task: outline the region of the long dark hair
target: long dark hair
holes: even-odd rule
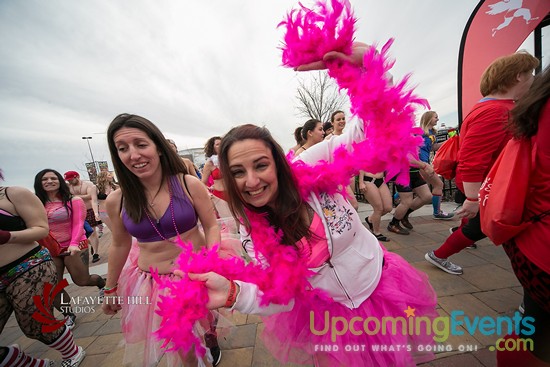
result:
[[[321,121],[314,119],[310,119],[304,123],[301,133],[304,143],[308,138],[308,132],[311,131],[316,130],[314,129],[318,126],[316,125],[322,122]]]
[[[154,143],[160,155],[159,156],[163,177],[163,182],[171,176],[177,175],[181,173],[188,174],[187,170],[182,160],[171,147],[162,133],[159,128],[150,121],[138,115],[126,114],[119,114],[110,124],[107,131],[107,137],[109,149],[114,168],[122,194],[126,199],[123,204],[128,215],[136,224],[140,221],[143,214],[143,210],[147,207],[147,201],[144,193],[145,189],[139,178],[132,173],[123,163],[119,157],[114,138],[115,133],[122,128],[134,128],[143,131]]]
[[[69,187],[65,181],[62,175],[56,170],[47,168],[42,170],[36,174],[34,181],[34,187],[35,195],[39,198],[44,206],[49,199],[48,195],[42,184],[42,179],[45,174],[51,172],[55,174],[58,179],[59,183],[59,188],[57,196],[61,199],[63,205],[66,209],[68,214],[71,215],[71,209],[68,205],[69,202],[71,202],[73,196],[70,191]]]
[[[520,98],[511,112],[511,118],[508,123],[507,127],[516,138],[528,138],[533,136],[538,132],[539,118],[542,110],[547,102],[550,95],[550,66],[547,66],[541,74],[537,75],[529,91],[521,98]]]
[[[302,214],[306,208],[306,204],[300,195],[297,188],[295,178],[281,146],[275,141],[267,128],[246,124],[231,129],[222,139],[219,158],[222,175],[228,198],[229,207],[234,217],[243,219],[246,229],[250,234],[250,224],[245,213],[245,207],[251,211],[267,213],[270,224],[283,232],[283,244],[294,246],[303,236],[310,237],[309,223],[304,220]],[[234,143],[247,139],[258,140],[263,142],[271,151],[277,172],[278,190],[274,205],[275,211],[266,206],[259,208],[253,207],[245,202],[230,171],[228,156],[229,150]]]

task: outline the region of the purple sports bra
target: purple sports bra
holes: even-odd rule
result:
[[[127,214],[124,208],[122,208],[122,220],[127,231],[141,243],[154,242],[163,240],[159,233],[166,239],[174,237],[179,233],[184,233],[197,225],[197,215],[194,208],[186,194],[184,192],[178,176],[170,176],[169,180],[170,190],[172,191],[170,204],[163,215],[159,220],[155,220],[151,215],[151,221],[144,212],[139,223],[135,223]],[[175,226],[177,227],[177,233],[172,219],[171,206],[173,204]]]

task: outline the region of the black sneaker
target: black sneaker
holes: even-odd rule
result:
[[[400,223],[395,224],[389,223],[391,224],[388,224],[387,230],[394,233],[404,235],[408,235],[410,234],[408,230],[403,228],[398,224]]]
[[[210,352],[213,358],[213,362],[212,363],[214,367],[218,366],[221,360],[221,349],[218,346],[210,348]]]
[[[92,259],[92,263],[95,263],[99,261],[100,259],[99,255],[96,252],[94,255],[93,253]]]
[[[376,237],[378,241],[383,242],[388,242],[390,241],[387,237],[380,233],[381,234],[376,234],[375,237]]]

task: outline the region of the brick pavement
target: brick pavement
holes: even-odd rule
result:
[[[408,237],[386,232],[392,241],[385,243],[388,250],[398,253],[418,269],[426,273],[438,296],[438,310],[440,315],[447,316],[454,310],[463,310],[467,316],[494,317],[513,314],[522,299],[522,289],[515,277],[503,248],[494,246],[488,239],[478,242],[479,248],[474,250],[466,250],[452,257],[453,261],[464,267],[464,275],[454,276],[443,272],[425,261],[423,256],[426,252],[435,248],[449,235],[448,229],[458,224],[458,220],[438,221],[431,219],[430,207],[426,206],[413,214],[411,221],[415,228]],[[81,367],[101,367],[121,366],[124,347],[118,316],[108,316],[102,313],[99,306],[95,304],[93,313],[77,313],[76,326],[73,330],[77,343],[85,348],[87,355]],[[220,367],[271,367],[282,366],[267,352],[259,337],[263,327],[260,317],[235,313],[232,318],[236,325],[228,336],[221,338],[222,360]],[[437,353],[435,360],[422,366],[483,366],[490,367],[496,365],[495,353],[487,348],[495,344],[497,336],[470,335],[464,328],[458,327],[465,334],[451,336],[444,344],[452,346],[452,351]],[[26,338],[19,329],[13,315],[0,336],[0,345],[19,344],[29,354],[36,357],[59,359],[60,355],[39,342]],[[106,274],[107,253],[110,243],[110,234],[107,230],[101,239],[100,254],[102,259],[91,267],[91,273]],[[97,295],[95,287],[78,287],[72,284],[67,289],[72,297]],[[360,203],[359,215],[363,218],[370,212],[370,205]],[[470,352],[458,351],[461,346],[471,346],[475,350]],[[454,209],[453,204],[443,203],[443,209],[447,211]],[[391,215],[385,215],[383,223],[383,233]],[[164,358],[158,366],[166,366]]]

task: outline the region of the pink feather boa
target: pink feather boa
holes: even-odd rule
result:
[[[215,272],[231,280],[239,280],[256,284],[263,293],[260,303],[262,305],[276,304],[287,305],[292,299],[311,300],[313,296],[328,297],[322,290],[312,288],[308,280],[313,273],[307,268],[306,263],[299,255],[294,246],[286,246],[280,243],[281,234],[274,231],[263,214],[247,211],[247,215],[252,229],[251,236],[256,254],[257,263],[246,264],[242,258],[219,258],[216,245],[212,250],[203,249],[196,254],[192,249],[192,244],[183,242],[178,238],[178,244],[183,250],[175,262],[175,268],[180,270],[185,274]],[[155,271],[151,269],[152,277],[159,283],[159,287],[170,289],[169,296],[161,297],[157,312],[162,318],[161,325],[155,333],[158,338],[164,340],[163,347],[170,351],[179,351],[186,353],[194,347],[197,357],[204,356],[205,350],[202,346],[200,337],[193,333],[193,327],[197,321],[206,318],[208,310],[206,306],[208,299],[207,291],[204,283],[190,280],[187,275],[177,280],[159,277]],[[268,264],[259,262],[262,257],[268,260]]]
[[[423,133],[414,127],[414,104],[427,106],[427,102],[415,96],[406,87],[408,76],[393,86],[386,76],[394,63],[387,56],[391,40],[377,53],[374,47],[365,53],[362,69],[348,63],[334,62],[328,64],[329,75],[335,79],[341,89],[347,89],[351,101],[352,113],[363,121],[366,139],[354,145],[351,153],[343,148],[337,149],[331,162],[319,162],[313,167],[298,160],[291,163],[301,195],[306,199],[311,192],[335,194],[339,185],[345,186],[349,183],[349,179],[361,169],[370,172],[387,171],[388,177],[398,176],[397,181],[404,184],[408,183],[409,156],[416,157],[421,138],[414,135]],[[183,250],[176,262],[176,266],[184,273],[202,273],[213,271],[232,280],[240,280],[256,284],[263,293],[261,304],[286,304],[296,297],[307,303],[315,295],[327,297],[322,291],[312,288],[308,280],[312,274],[298,254],[294,246],[287,246],[280,243],[281,234],[275,232],[263,215],[249,211],[247,215],[252,229],[251,235],[257,258],[263,257],[270,264],[245,264],[242,259],[220,259],[216,249],[193,253],[191,244],[179,243]],[[317,2],[315,12],[303,6],[298,10],[292,10],[281,24],[287,27],[283,49],[283,65],[292,67],[319,60],[330,50],[351,54],[355,21],[349,3],[345,0],[331,0],[331,6],[325,3]],[[165,340],[164,347],[186,353],[194,347],[197,356],[203,356],[205,352],[199,337],[193,333],[193,324],[207,316],[207,291],[204,283],[192,281],[186,276],[176,281],[163,280],[154,275],[159,285],[170,289],[170,296],[161,298],[158,313],[163,319],[160,329],[156,333],[157,337]]]

